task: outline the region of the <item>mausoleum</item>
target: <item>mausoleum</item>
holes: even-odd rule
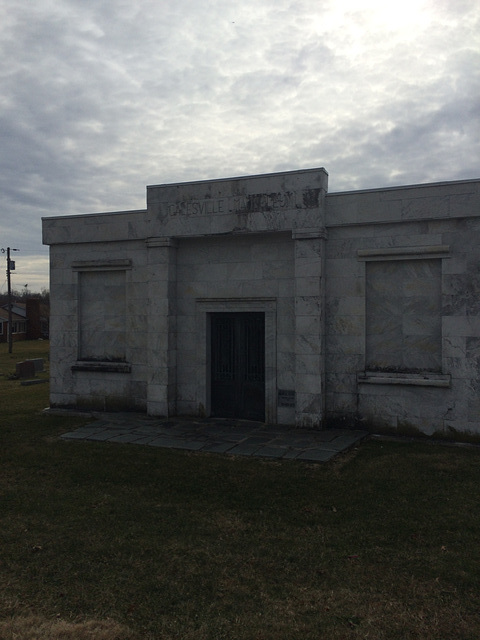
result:
[[[51,407],[103,411],[132,410],[160,416],[185,415],[227,417],[318,428],[341,424],[382,430],[480,434],[480,179],[327,194],[328,173],[321,168],[237,178],[148,186],[145,210],[43,218],[43,242],[50,246]]]

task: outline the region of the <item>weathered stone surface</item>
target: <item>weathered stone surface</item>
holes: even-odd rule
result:
[[[308,427],[357,423],[384,429],[480,433],[479,394],[480,386],[480,247],[480,181],[464,181],[326,195],[327,175],[322,168],[261,176],[147,187],[147,210],[50,218],[43,220],[44,243],[51,245],[51,406],[135,407],[155,415],[189,414],[210,415],[210,372],[209,319],[211,313],[255,312],[265,315],[265,420]],[[279,401],[279,390],[292,391],[290,407]]]

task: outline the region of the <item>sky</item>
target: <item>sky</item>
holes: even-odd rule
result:
[[[480,4],[479,0],[173,0],[0,0],[0,248],[15,248],[16,271],[12,272],[12,288],[22,291],[48,289],[48,247],[42,246],[41,217],[145,208],[146,185],[325,167],[329,174],[329,192],[480,177]],[[0,294],[7,289],[5,253],[0,254]]]

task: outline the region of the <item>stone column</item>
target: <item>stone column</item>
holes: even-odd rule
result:
[[[176,414],[176,316],[176,279],[177,243],[175,239],[169,238],[150,238],[146,240],[148,251],[148,303],[148,343],[147,348],[148,354],[147,411],[149,415],[169,416]]]
[[[313,230],[311,231],[297,231],[293,233],[295,252],[295,364],[296,426],[318,428],[322,427],[324,417],[325,397],[325,366],[324,337],[325,333],[324,284],[325,245],[326,235],[325,230]]]

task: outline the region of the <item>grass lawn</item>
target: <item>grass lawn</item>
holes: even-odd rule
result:
[[[59,435],[83,423],[81,418],[42,415],[40,410],[48,405],[48,383],[25,388],[7,376],[24,357],[48,357],[48,342],[14,343],[12,356],[4,343],[0,350],[0,640],[94,639],[99,640],[177,640],[438,639],[480,639],[480,450],[427,444],[371,441],[329,463],[320,465],[227,457],[130,445],[60,440]]]

